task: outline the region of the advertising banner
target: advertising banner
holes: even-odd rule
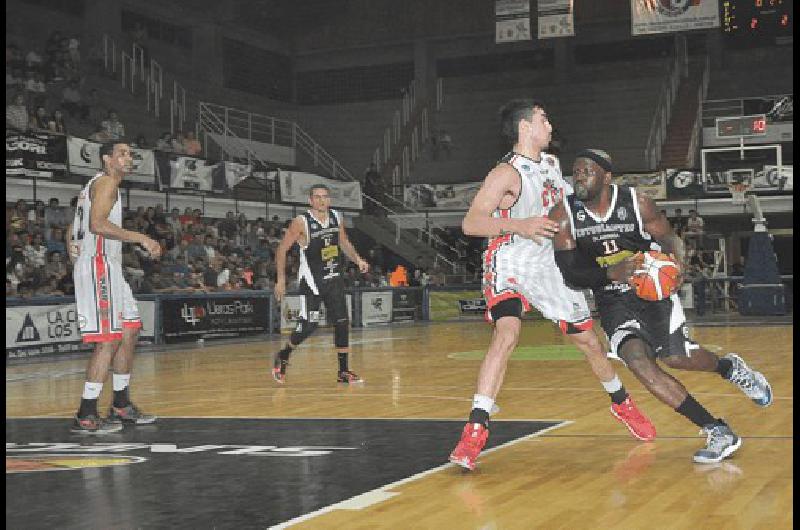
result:
[[[481,182],[474,183],[441,185],[419,184],[405,186],[404,197],[406,204],[416,209],[440,209],[444,208],[461,209],[467,209],[481,186]]]
[[[94,176],[102,170],[102,163],[99,152],[101,143],[70,136],[66,139],[70,173],[76,174]],[[141,183],[155,187],[155,156],[154,151],[146,149],[131,148],[131,154],[133,161],[132,172],[125,177],[126,181]]]
[[[720,27],[719,0],[631,0],[632,35],[641,35],[685,31],[708,28]]]
[[[431,290],[429,297],[430,321],[463,320],[471,320],[484,319],[486,307],[485,299],[479,290],[465,290],[447,291]],[[533,309],[522,316],[524,320],[542,318],[537,310]]]
[[[574,36],[573,4],[573,0],[539,0],[537,5],[538,17],[538,39],[568,36]]]
[[[529,0],[495,0],[495,9],[496,43],[501,43],[518,41],[523,40],[531,40],[530,8],[530,4]]]
[[[421,289],[401,289],[392,289],[392,322],[405,321],[411,321],[418,320],[421,314],[422,298],[422,293]]]
[[[281,314],[280,326],[282,330],[294,328],[299,317],[305,310],[305,297],[300,295],[286,295],[281,302],[281,307],[280,316]],[[334,323],[327,321],[327,311],[324,302],[320,304],[320,308],[318,318],[319,325],[331,325]],[[352,294],[345,294],[346,301],[347,313],[351,321],[354,319],[352,304]]]
[[[208,338],[229,336],[234,337],[246,334],[266,333],[268,329],[268,297],[239,297],[232,295],[224,297],[191,297],[161,300],[162,325],[165,342],[169,343]]]
[[[367,291],[361,293],[362,321],[362,325],[367,326],[371,324],[377,324],[388,323],[392,321],[392,291],[385,291],[371,292]]]
[[[50,135],[45,133],[19,132],[6,131],[6,176],[21,176],[54,179],[63,179],[66,175],[67,148],[65,135]]]
[[[614,176],[613,179],[614,184],[631,186],[636,188],[638,192],[647,195],[654,200],[661,200],[666,198],[666,191],[665,176],[663,172],[658,172],[636,173],[628,173]]]
[[[702,196],[703,192],[702,178],[700,170],[682,169],[667,169],[663,171],[666,187],[666,197],[670,199],[686,197],[697,197]]]
[[[353,209],[362,209],[362,200],[360,183],[356,181],[350,182],[344,182],[325,178],[314,174],[294,171],[278,171],[278,176],[282,202],[308,204],[309,193],[311,186],[319,184],[326,185],[330,190],[331,206]]]
[[[47,354],[92,350],[94,345],[82,343],[77,322],[77,311],[74,303],[57,305],[19,306],[6,308],[6,359],[32,357]],[[139,338],[140,342],[151,343],[154,339],[154,319],[155,301],[139,301],[138,305],[143,325]]]

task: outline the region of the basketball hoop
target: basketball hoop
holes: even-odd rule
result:
[[[747,184],[741,183],[733,183],[729,185],[729,189],[731,193],[731,203],[734,205],[745,205],[746,203],[745,194],[749,187]]]

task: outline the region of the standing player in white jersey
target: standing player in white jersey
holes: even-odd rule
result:
[[[156,418],[142,413],[130,400],[128,390],[135,346],[141,322],[136,302],[122,272],[121,251],[123,242],[140,244],[156,259],[162,252],[158,243],[145,235],[122,228],[122,208],[119,186],[124,176],[132,170],[131,148],[125,143],[109,143],[101,145],[100,154],[105,169],[89,181],[80,193],[72,226],[72,244],[78,247],[74,268],[75,293],[79,327],[83,342],[97,344],[88,364],[86,380],[80,406],[72,427],[73,433],[102,434],[122,430],[122,423],[146,424],[154,422]],[[110,366],[113,370],[114,399],[107,419],[103,421],[98,414],[97,402]]]
[[[550,142],[552,130],[542,103],[533,100],[511,100],[500,111],[502,132],[514,147],[487,176],[475,197],[462,223],[464,234],[490,238],[484,257],[483,291],[487,302],[487,319],[494,323],[494,330],[488,350],[480,369],[473,407],[459,443],[450,455],[450,460],[468,469],[474,469],[478,455],[488,439],[489,418],[503,380],[509,357],[518,343],[522,314],[533,305],[547,318],[558,323],[561,330],[586,356],[591,368],[611,397],[611,413],[626,425],[635,437],[642,440],[655,439],[655,428],[637,409],[609,362],[593,328],[593,322],[583,293],[567,287],[555,262],[551,239],[559,227],[547,218],[548,211],[573,190],[563,178],[556,157],[542,152]]]

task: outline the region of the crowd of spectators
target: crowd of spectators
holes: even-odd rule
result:
[[[140,148],[151,148],[193,156],[201,156],[202,148],[192,132],[180,132],[174,137],[166,132],[157,143],[151,145],[142,135],[129,135],[122,118],[114,108],[104,108],[100,101],[97,89],[90,86],[86,65],[82,65],[80,38],[75,34],[64,35],[59,31],[53,31],[41,49],[22,50],[16,43],[11,42],[6,44],[6,129],[61,134],[73,133],[100,142],[118,140],[127,141]],[[93,48],[87,62],[96,65],[99,60],[97,49]]]
[[[258,289],[271,290],[276,280],[275,254],[288,222],[281,222],[276,215],[270,220],[259,218],[253,221],[229,211],[223,219],[204,217],[199,209],[186,208],[182,213],[177,207],[167,213],[161,205],[124,211],[123,227],[144,233],[160,243],[162,250],[162,259],[152,260],[140,246],[123,244],[122,262],[124,274],[134,293],[187,292],[203,292]],[[46,204],[37,200],[31,208],[24,199],[6,207],[7,244],[6,249],[7,296],[22,296],[74,295],[74,283],[65,241],[65,232],[74,215],[75,198],[69,207],[62,206],[55,197]],[[389,285],[389,278],[396,266],[396,256],[386,256],[380,246],[367,250],[367,257],[372,269],[364,275],[351,263],[347,263],[345,276],[346,284],[353,287],[379,287]],[[296,246],[287,253],[286,268],[287,287],[289,291],[298,289],[299,252]],[[410,275],[409,285],[444,284],[444,274],[438,269],[429,274],[418,268]]]

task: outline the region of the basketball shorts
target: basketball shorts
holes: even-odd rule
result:
[[[129,286],[123,276],[121,263],[115,260],[110,260],[105,256],[80,256],[76,262],[74,268],[75,293],[79,328],[83,342],[107,342],[121,339],[123,328],[141,328],[141,321],[137,304]]]
[[[691,350],[699,348],[699,345],[690,339],[684,312],[678,295],[674,294],[669,298],[654,302],[642,300],[632,290],[622,293],[599,294],[596,299],[602,327],[608,338],[613,357],[619,357],[619,347],[629,338],[638,337],[651,346],[655,357],[677,355],[691,356]]]
[[[557,323],[568,323],[576,325],[583,325],[591,321],[591,314],[583,292],[567,286],[555,262],[552,250],[548,249],[530,255],[512,245],[492,249],[494,241],[484,255],[483,293],[487,303],[486,319],[491,321],[491,308],[502,301],[513,298],[520,298],[525,312],[534,306],[544,317]]]
[[[315,294],[304,278],[300,283],[300,293],[305,296],[305,313],[300,316],[311,322],[317,322],[321,324],[326,324],[323,322],[319,322],[319,312],[321,301],[325,304],[327,320],[331,325],[340,320],[348,319],[345,294],[345,287],[343,279],[340,277],[320,282],[318,288],[319,294]]]

